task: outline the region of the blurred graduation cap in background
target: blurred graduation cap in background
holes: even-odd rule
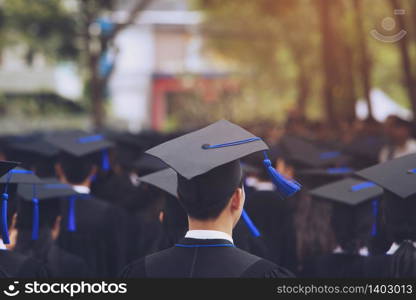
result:
[[[113,143],[106,139],[104,135],[100,134],[90,134],[83,132],[77,132],[69,132],[65,134],[52,134],[45,137],[45,140],[63,152],[77,158],[85,157],[86,156],[101,152],[101,169],[107,172],[110,168],[109,156],[108,149],[113,146]]]
[[[19,164],[14,162],[1,162],[0,165],[3,165],[2,172],[4,174],[0,179],[0,183],[3,187],[2,201],[1,210],[1,222],[2,238],[4,243],[6,244],[10,243],[8,232],[8,219],[7,221],[8,211],[9,189],[10,185],[16,186],[18,184],[29,184],[33,187],[42,181],[31,171],[20,168],[14,168]],[[32,199],[34,206],[39,204],[34,191],[32,194]]]
[[[416,154],[411,154],[398,158],[367,168],[356,173],[358,176],[374,182],[386,190],[403,199],[407,199],[416,195]]]
[[[143,154],[139,159],[133,162],[133,166],[138,172],[140,176],[146,175],[155,172],[168,168],[168,165],[161,160],[160,159],[148,154]]]
[[[28,202],[32,202],[32,240],[37,240],[39,235],[39,225],[41,222],[40,218],[43,216],[40,213],[40,209],[39,205],[41,205],[43,208],[42,212],[47,212],[47,207],[51,205],[51,201],[52,202],[57,202],[60,198],[64,198],[76,195],[78,194],[71,185],[67,184],[60,183],[56,178],[44,178],[40,183],[32,185],[19,185],[17,189],[17,193],[23,201]],[[24,209],[21,211],[27,215],[28,215],[27,209],[27,205],[23,204]],[[57,206],[57,203],[52,203],[52,205]],[[38,200],[34,202],[34,198]]]
[[[321,168],[347,166],[352,159],[337,149],[330,149],[321,147],[308,140],[299,137],[291,136],[285,136],[280,142],[278,146],[279,152],[289,162],[299,169],[306,168]]]
[[[352,241],[357,240],[370,242],[371,237],[376,237],[379,228],[380,208],[380,200],[384,190],[372,182],[360,180],[352,178],[347,178],[342,180],[319,187],[310,191],[311,196],[315,199],[321,199],[332,203],[332,223],[337,240],[344,249],[356,245],[351,244]]]
[[[341,179],[349,177],[353,175],[355,171],[351,168],[347,167],[331,167],[329,168],[319,168],[303,169],[296,171],[296,175],[299,179],[300,182],[309,188],[314,188],[333,182],[337,181]]]

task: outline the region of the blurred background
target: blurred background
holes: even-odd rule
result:
[[[253,1],[225,0],[0,0],[0,119],[2,132],[23,132],[49,128],[116,129],[138,132],[144,129],[168,131],[192,129],[223,118],[242,124],[286,124],[294,120],[310,128],[328,128],[324,134],[337,135],[340,131],[357,127],[362,120],[385,121],[390,114],[411,122],[416,109],[416,0],[259,0]]]

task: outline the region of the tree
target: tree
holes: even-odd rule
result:
[[[110,77],[115,66],[111,65],[100,72],[100,63],[104,63],[109,50],[114,47],[114,40],[120,32],[135,21],[140,12],[146,8],[153,0],[144,0],[136,1],[134,5],[131,9],[125,22],[120,24],[114,25],[103,19],[101,19],[103,12],[110,10],[114,7],[116,1],[86,0],[80,0],[80,12],[83,14],[82,19],[82,30],[83,44],[85,48],[86,57],[86,61],[89,68],[87,78],[91,99],[93,123],[96,128],[102,128],[104,121],[104,93]],[[99,26],[98,31],[95,35],[92,29],[94,25]]]
[[[407,87],[408,94],[414,116],[416,116],[416,79],[415,74],[413,74],[412,62],[410,53],[410,49],[411,35],[408,35],[398,40],[397,43],[401,57],[402,66],[405,86]],[[406,19],[404,15],[400,14],[395,14],[396,18],[399,28],[408,28]],[[395,10],[404,8],[398,0],[390,0],[391,7]]]
[[[117,5],[120,0],[77,0],[75,9],[68,9],[65,5],[65,1],[57,0],[30,1],[24,0],[5,0],[0,7],[6,20],[5,25],[7,33],[7,43],[13,43],[25,45],[27,49],[27,59],[29,64],[35,53],[42,53],[50,60],[70,59],[79,63],[80,69],[84,70],[87,96],[90,101],[91,116],[94,127],[98,129],[104,125],[104,106],[105,90],[116,61],[114,57],[110,62],[108,55],[110,50],[115,52],[114,41],[120,32],[135,21],[140,12],[146,8],[153,0],[143,0],[133,1],[125,22],[121,24],[113,24],[110,19],[105,18]],[[0,27],[2,19],[0,14]]]

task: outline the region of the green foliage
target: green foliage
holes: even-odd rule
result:
[[[76,44],[77,27],[75,15],[66,9],[62,0],[38,0],[34,1],[20,0],[4,0],[0,8],[4,16],[3,31],[7,31],[6,38],[9,43],[14,43],[25,44],[28,49],[28,60],[34,53],[39,52],[45,54],[50,59],[73,59],[77,57],[78,51]]]
[[[272,118],[282,119],[288,108],[297,104],[306,106],[306,113],[311,118],[321,118],[325,112],[323,108],[323,86],[325,79],[323,73],[322,36],[319,11],[320,0],[260,0],[252,1],[230,0],[192,0],[193,6],[204,11],[205,19],[203,29],[208,37],[205,47],[234,68],[240,75],[243,83],[242,99],[234,109],[244,111],[246,106],[254,118],[261,109]],[[360,72],[359,40],[357,34],[356,13],[353,0],[329,0],[325,5],[331,5],[332,28],[334,33],[333,42],[331,46],[332,66],[335,71],[332,86],[336,112],[342,115],[352,108],[356,98],[363,96],[362,83]],[[378,28],[383,18],[393,15],[389,0],[362,0],[365,38],[368,45],[372,69],[372,87],[382,89],[400,103],[410,107],[408,97],[402,79],[402,68],[397,45],[383,43],[374,39],[370,34],[371,29]],[[416,22],[409,16],[408,21],[409,40],[413,41],[411,54],[416,60],[415,39]],[[300,76],[307,76],[307,95],[303,105],[301,100],[303,94],[298,80]],[[404,0],[400,2],[408,13],[416,10],[416,1]],[[246,101],[243,97],[251,97],[251,101]]]

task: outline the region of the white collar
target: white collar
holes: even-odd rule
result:
[[[390,248],[386,253],[386,255],[392,255],[397,251],[400,246],[400,245],[394,242]],[[416,248],[416,242],[412,242],[414,247]]]
[[[273,191],[275,188],[274,184],[270,182],[260,182],[258,181],[254,186],[254,188],[258,191]]]
[[[82,194],[90,194],[90,188],[86,186],[77,185],[73,185],[72,187],[77,193]]]
[[[369,254],[368,248],[367,247],[364,247],[360,248],[358,252],[360,256],[368,256]],[[342,247],[338,245],[333,251],[334,254],[344,254],[345,252],[342,248]]]
[[[191,230],[186,233],[185,238],[204,239],[222,239],[227,240],[233,243],[233,240],[231,236],[225,232],[213,230]]]
[[[7,249],[2,239],[0,239],[0,250],[7,250]]]

